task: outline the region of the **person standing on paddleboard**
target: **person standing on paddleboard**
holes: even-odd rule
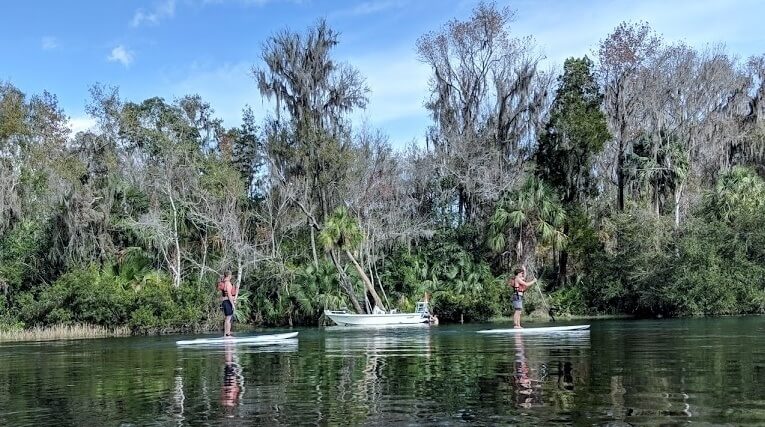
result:
[[[231,272],[227,271],[220,280],[218,286],[218,290],[221,291],[221,308],[225,316],[224,325],[224,337],[231,337],[231,327],[235,306],[237,291],[231,282]]]
[[[515,270],[515,276],[508,282],[513,288],[513,293],[512,300],[514,311],[513,322],[514,320],[514,328],[522,328],[521,323],[521,317],[523,309],[523,293],[538,280],[536,278],[530,282],[526,282],[526,269],[524,265],[520,268]]]

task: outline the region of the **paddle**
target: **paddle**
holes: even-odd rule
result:
[[[540,295],[543,305],[546,307],[548,315],[550,316],[552,322],[556,321],[554,317],[552,308],[551,308],[547,302],[545,297],[541,289],[542,284],[541,280],[541,276],[540,274],[537,278],[537,285],[536,287]]]

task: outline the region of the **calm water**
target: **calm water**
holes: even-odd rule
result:
[[[176,348],[173,342],[181,337],[148,337],[44,343],[0,344],[0,425],[107,425],[517,425],[569,424],[574,425],[765,425],[765,317],[647,321],[595,321],[589,333],[549,336],[484,336],[474,333],[486,325],[445,326],[374,330],[332,329],[302,329],[298,339],[281,346],[217,348]]]

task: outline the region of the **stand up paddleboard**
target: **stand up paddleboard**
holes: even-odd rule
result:
[[[504,334],[509,333],[532,334],[557,333],[566,332],[579,332],[589,330],[590,325],[577,325],[573,326],[546,327],[526,328],[497,329],[481,330],[477,331],[478,333],[487,334]]]
[[[260,344],[265,343],[278,343],[285,340],[297,337],[298,332],[289,332],[291,333],[272,334],[252,336],[236,337],[203,338],[192,340],[183,340],[175,342],[178,345],[203,345],[226,344],[249,344],[256,343]]]

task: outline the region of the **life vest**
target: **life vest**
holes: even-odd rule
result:
[[[228,293],[226,289],[226,285],[225,281],[219,281],[218,284],[217,289],[221,292],[222,296],[223,297],[227,297]],[[231,289],[232,293],[231,291],[232,296],[236,296],[236,289],[232,284]]]
[[[513,285],[514,295],[521,297],[523,296],[524,290],[521,289],[521,285],[518,284],[514,277],[513,281]]]

